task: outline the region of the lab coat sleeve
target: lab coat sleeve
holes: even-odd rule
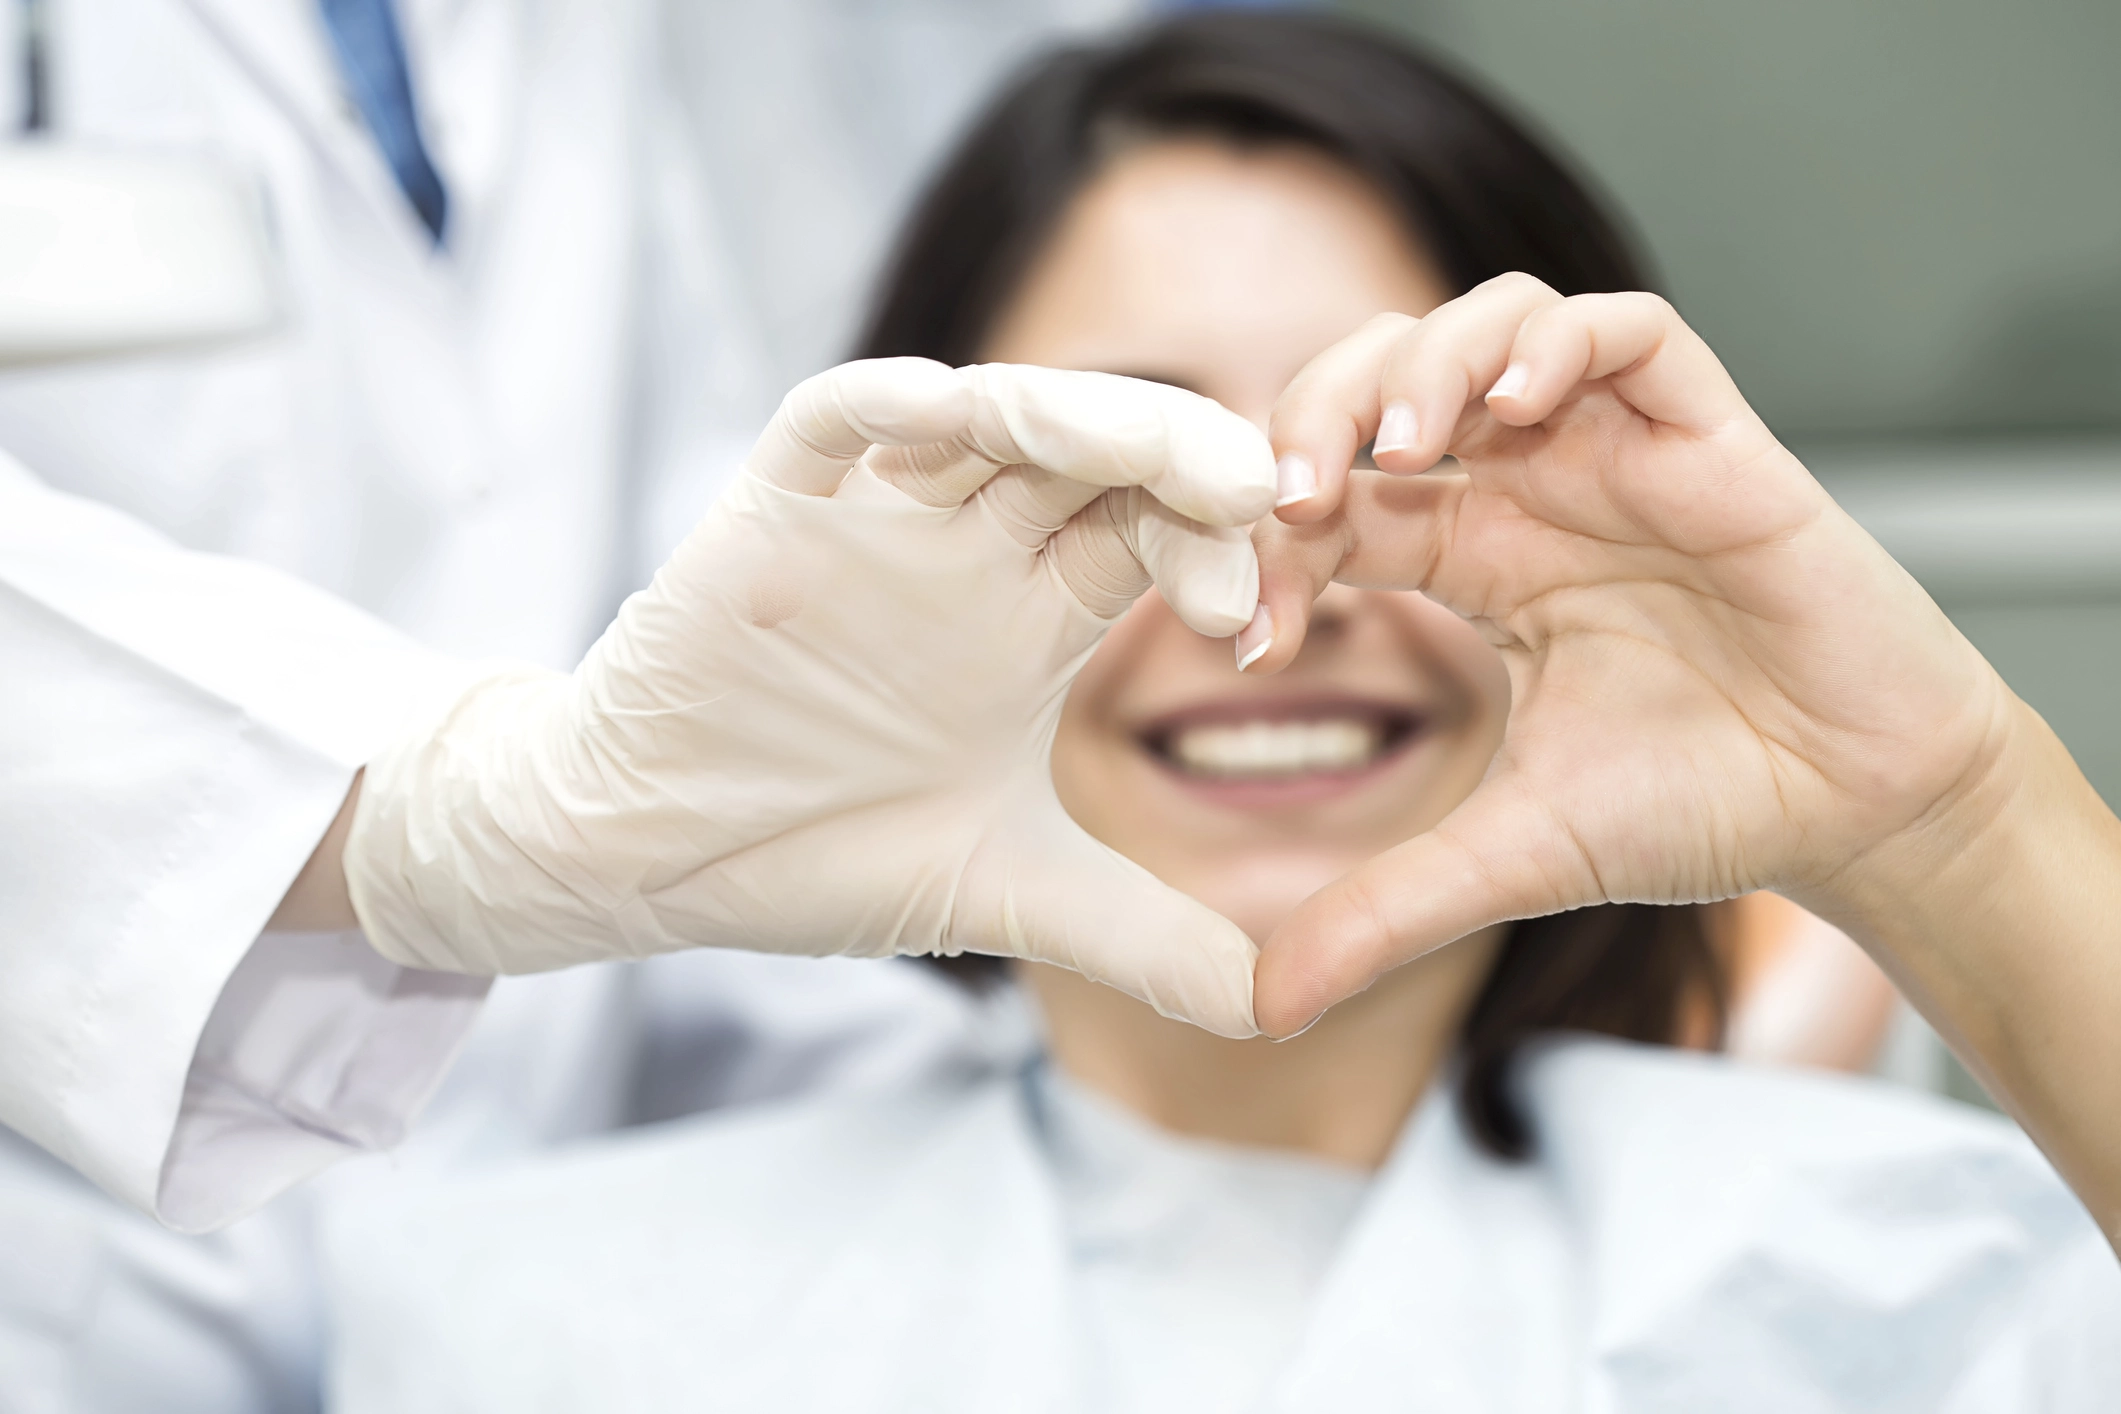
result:
[[[190,553],[107,507],[53,492],[0,456],[0,1119],[118,1197],[186,1231],[221,1226],[343,1154],[392,1143],[441,1075],[479,1006],[484,982],[397,969],[353,936],[260,936],[260,930],[341,805],[355,771],[403,723],[464,680],[465,671],[314,588],[256,563]]]

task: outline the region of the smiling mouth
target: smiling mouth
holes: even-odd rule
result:
[[[1405,747],[1421,732],[1422,720],[1412,712],[1368,707],[1358,709],[1316,710],[1298,715],[1221,716],[1159,724],[1143,734],[1144,746],[1170,770],[1194,780],[1217,783],[1281,783],[1321,777],[1344,777],[1361,773]]]

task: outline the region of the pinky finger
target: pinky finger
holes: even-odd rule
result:
[[[1306,365],[1280,396],[1271,418],[1269,435],[1275,449],[1278,490],[1276,517],[1287,525],[1302,525],[1322,520],[1340,506],[1349,470],[1359,449],[1376,435],[1379,414],[1378,379],[1392,351],[1419,323],[1409,315],[1381,314]]]
[[[1285,668],[1302,648],[1314,600],[1334,578],[1347,553],[1351,537],[1346,517],[1339,516],[1313,525],[1290,526],[1270,519],[1253,527],[1252,540],[1258,561],[1258,606],[1251,623],[1238,633],[1235,646],[1239,670],[1262,676]]]

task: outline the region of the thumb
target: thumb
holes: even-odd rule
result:
[[[952,930],[973,951],[1000,953],[1064,966],[1144,1001],[1165,1016],[1191,1022],[1219,1035],[1240,1039],[1253,1036],[1252,983],[1257,947],[1233,924],[1082,831],[1051,793],[982,845],[966,869],[965,888]],[[962,937],[967,920],[981,936]]]
[[[1261,951],[1254,985],[1258,1029],[1279,1040],[1300,1032],[1331,1006],[1365,989],[1384,972],[1495,923],[1553,913],[1603,900],[1596,875],[1571,830],[1512,775],[1493,776],[1434,829],[1385,852],[1310,897],[1276,929]]]

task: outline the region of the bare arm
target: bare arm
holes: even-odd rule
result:
[[[1495,922],[1610,901],[1699,902],[1772,889],[1836,924],[1865,946],[2044,1149],[2121,1250],[2121,827],[2054,736],[1901,568],[1841,510],[1757,418],[1706,345],[1662,301],[1646,295],[1562,296],[1526,276],[1503,276],[1417,321],[1386,316],[1316,359],[1282,397],[1272,428],[1277,453],[1310,458],[1321,489],[1256,531],[1273,639],[1252,670],[1274,671],[1300,647],[1311,597],[1330,580],[1418,589],[1473,621],[1505,657],[1514,692],[1507,735],[1485,782],[1448,818],[1309,900],[1263,948],[1254,995],[1261,1029],[1286,1036],[1385,970]],[[1373,436],[1379,472],[1348,470],[1354,448]]]
[[[1890,841],[1853,867],[1835,890],[1838,921],[1872,952],[1963,1061],[2044,1149],[2121,1252],[2121,826],[2043,720],[2019,702],[2017,729],[2005,753],[1953,810]]]

